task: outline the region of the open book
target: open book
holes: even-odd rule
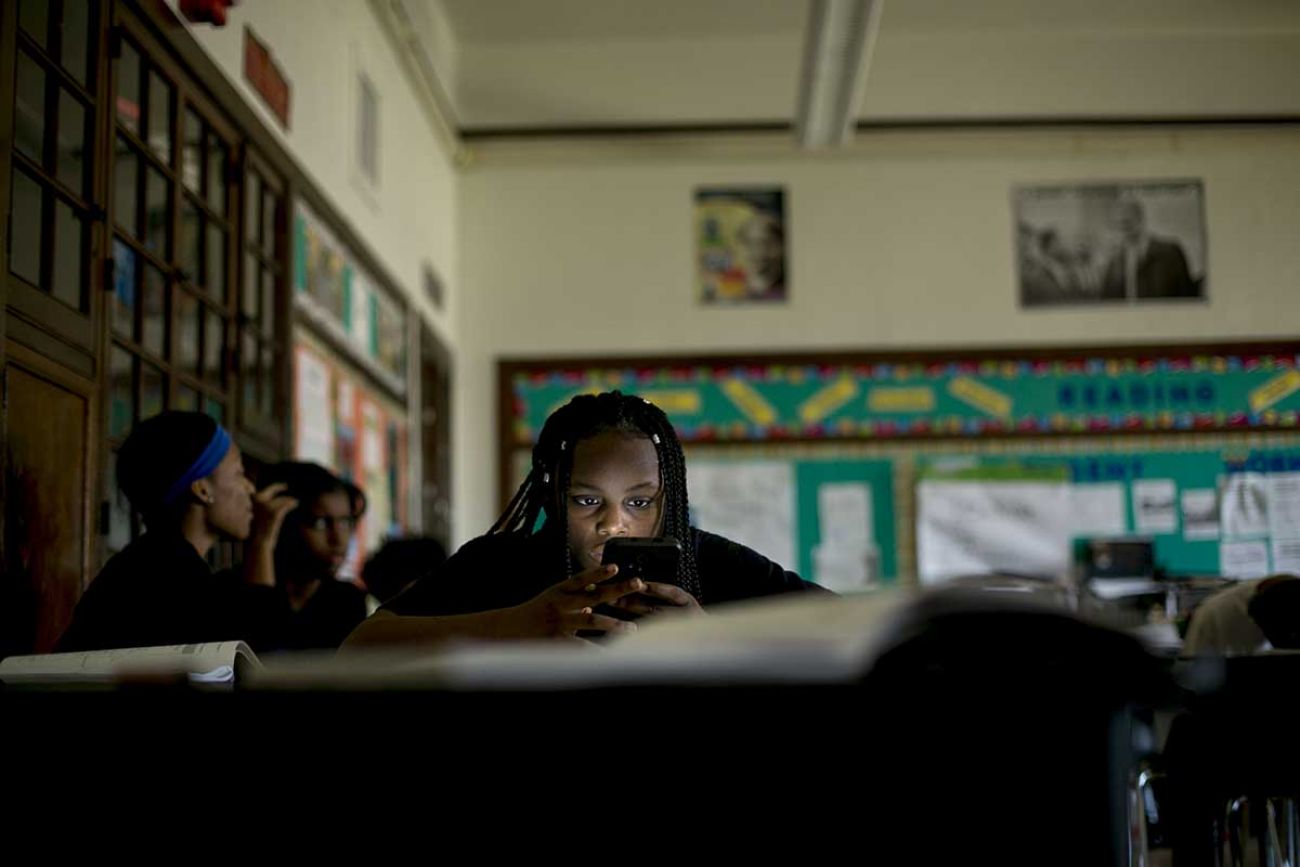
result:
[[[891,637],[891,628],[913,595],[890,588],[852,597],[800,594],[766,598],[714,609],[708,616],[664,618],[643,624],[636,634],[600,645],[549,640],[487,643],[451,642],[437,647],[351,650],[343,654],[293,654],[271,658],[242,685],[252,689],[285,690],[341,689],[562,690],[634,685],[787,684],[848,682],[862,676],[879,646]]]
[[[244,670],[256,669],[260,664],[251,649],[242,640],[210,643],[8,657],[0,662],[0,681],[8,685],[55,685],[102,684],[171,677],[186,677],[191,683],[233,685]]]

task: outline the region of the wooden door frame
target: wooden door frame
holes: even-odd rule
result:
[[[81,491],[81,509],[84,529],[80,554],[83,591],[93,577],[94,566],[91,558],[98,549],[99,531],[95,494],[98,490],[100,466],[99,451],[99,436],[94,423],[99,416],[99,390],[94,379],[87,379],[77,375],[33,349],[14,341],[7,341],[4,348],[6,373],[9,367],[14,367],[85,399],[86,405],[84,422],[86,434],[82,457],[86,472]],[[7,407],[7,377],[5,383],[5,402]]]

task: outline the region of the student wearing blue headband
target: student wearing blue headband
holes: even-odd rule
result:
[[[117,476],[124,494],[144,521],[147,532],[109,560],[83,596],[59,645],[61,651],[181,644],[240,639],[262,648],[275,646],[287,615],[282,596],[275,591],[274,546],[283,518],[298,503],[280,494],[284,486],[272,486],[258,494],[245,475],[240,451],[226,430],[205,414],[189,412],[166,412],[139,423],[118,453]],[[241,574],[213,574],[205,557],[219,541],[247,541]]]

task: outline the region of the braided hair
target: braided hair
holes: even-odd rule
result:
[[[575,448],[578,443],[609,431],[649,438],[654,445],[658,461],[662,503],[662,534],[676,538],[682,546],[677,583],[703,603],[689,525],[685,461],[681,444],[664,411],[640,397],[613,391],[594,395],[579,395],[549,416],[534,447],[530,471],[489,533],[532,533],[544,513],[548,527],[554,521],[563,531],[556,534],[561,540],[565,576],[573,574],[566,508]]]

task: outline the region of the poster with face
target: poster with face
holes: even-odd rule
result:
[[[740,304],[764,302],[785,302],[788,290],[784,188],[700,188],[695,191],[695,225],[697,249],[697,285],[703,304]]]
[[[1018,186],[1013,192],[1016,266],[1022,307],[1030,308],[1069,305],[1117,305],[1167,301],[1204,301],[1207,293],[1203,185],[1198,179],[1123,183]]]

